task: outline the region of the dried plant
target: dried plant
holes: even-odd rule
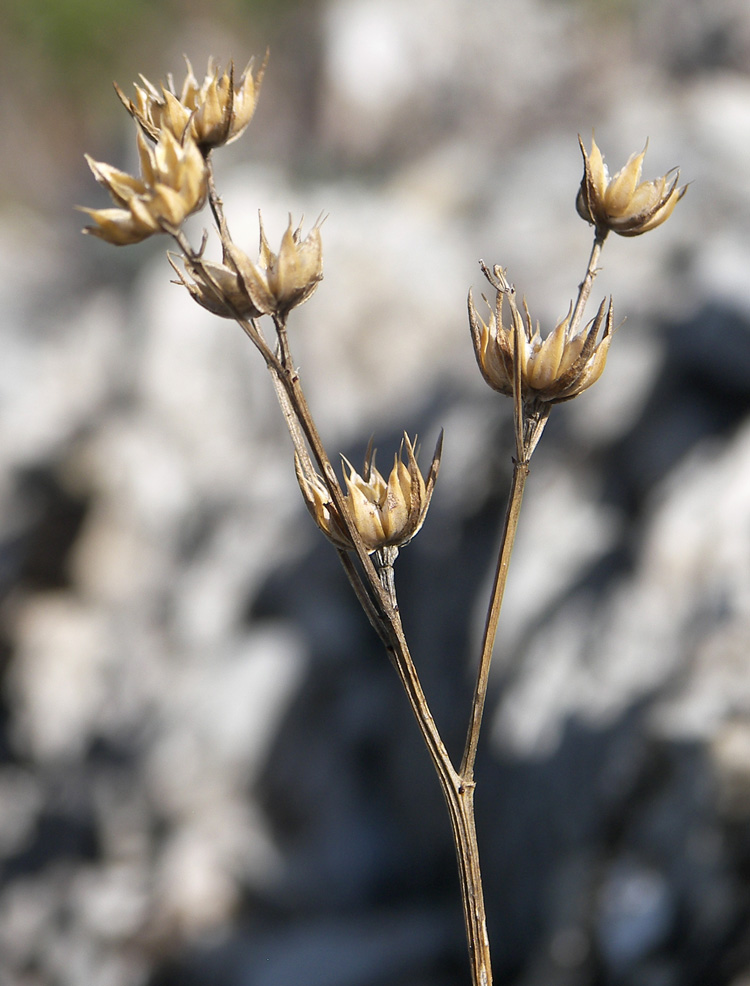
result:
[[[486,322],[468,293],[469,322],[478,366],[489,387],[512,399],[516,435],[513,473],[462,758],[454,764],[430,710],[404,632],[396,594],[394,568],[397,554],[423,526],[438,473],[442,449],[442,433],[425,479],[417,462],[417,446],[405,433],[387,480],[376,468],[373,448],[368,449],[361,474],[344,458],[344,488],[340,483],[311,414],[291,352],[286,324],[292,311],[311,297],[322,278],[322,240],[319,220],[305,236],[290,218],[277,253],[272,252],[260,220],[260,253],[256,263],[232,240],[214,180],[212,151],[240,136],[252,118],[266,64],[253,77],[251,61],[236,84],[232,65],[222,74],[210,60],[204,81],[198,84],[191,66],[179,94],[171,78],[159,88],[142,78],[133,100],[116,90],[136,124],[141,178],[86,158],[96,178],[114,198],[115,209],[85,209],[95,224],[83,230],[116,245],[128,245],[159,233],[171,236],[179,252],[168,256],[179,280],[196,302],[216,315],[235,320],[258,350],[273,378],[276,394],[293,443],[296,475],[306,506],[335,549],[358,600],[380,638],[400,678],[440,782],[447,806],[456,850],[473,986],[491,986],[492,976],[474,812],[474,769],[497,625],[530,462],[553,405],[574,399],[601,378],[613,336],[613,301],[602,301],[594,318],[586,325],[583,320],[605,238],[612,232],[628,237],[643,234],[664,222],[685,192],[676,169],[653,181],[640,181],[645,147],[611,179],[595,140],[588,154],[579,136],[585,170],[576,202],[578,213],[594,227],[594,242],[582,282],[566,316],[544,338],[524,302],[520,311],[503,267],[479,264],[494,296],[487,304]],[[221,263],[204,259],[207,235],[197,250],[190,244],[181,224],[208,201],[223,251]],[[273,344],[264,335],[264,318],[273,325]]]

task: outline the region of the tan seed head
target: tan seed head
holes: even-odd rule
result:
[[[487,322],[477,313],[471,292],[469,296],[469,319],[477,363],[486,382],[495,390],[507,396],[514,396],[515,339],[520,339],[518,358],[520,362],[521,398],[524,402],[560,403],[574,398],[598,380],[604,368],[612,335],[613,321],[612,303],[603,301],[595,318],[586,326],[579,328],[571,325],[571,310],[546,337],[542,338],[538,324],[534,326],[525,301],[523,316],[515,303],[515,292],[508,285],[508,291],[498,290],[495,309],[490,308]],[[509,324],[505,324],[503,317],[506,298],[511,316]]]
[[[115,85],[117,93],[127,110],[153,139],[157,139],[162,129],[167,128],[180,139],[187,129],[203,153],[236,140],[248,126],[254,113],[268,57],[268,54],[257,73],[253,75],[254,59],[249,62],[239,79],[235,80],[233,62],[222,73],[213,59],[209,59],[205,78],[199,82],[188,59],[186,77],[178,94],[171,74],[167,78],[167,83],[158,88],[141,75],[142,86],[136,85],[136,98],[130,99]]]
[[[367,452],[362,473],[357,472],[348,460],[342,457],[347,471],[345,503],[350,517],[368,553],[387,547],[401,547],[410,541],[422,526],[432,495],[439,468],[442,446],[441,433],[426,482],[417,465],[415,446],[405,433],[399,452],[394,458],[393,466],[387,481],[374,465],[375,451],[370,447]],[[352,549],[354,545],[345,522],[339,514],[322,478],[296,456],[295,461],[298,480],[307,506],[315,521],[334,544],[341,548]],[[406,449],[406,461],[402,458]]]
[[[623,236],[638,236],[663,223],[671,214],[675,206],[685,193],[687,186],[678,187],[679,169],[673,169],[655,180],[641,181],[642,164],[646,153],[648,141],[642,152],[631,155],[625,166],[611,178],[600,150],[593,138],[591,152],[587,153],[579,134],[579,140],[584,162],[584,172],[576,203],[578,214],[596,227],[600,235],[611,231]]]
[[[259,312],[284,317],[294,308],[306,301],[313,293],[322,277],[322,242],[320,232],[320,220],[315,224],[306,238],[302,240],[301,227],[293,228],[291,215],[278,252],[271,251],[260,219],[260,254],[258,263],[254,263],[245,253],[233,244],[227,244],[228,256],[239,274],[248,295]]]
[[[95,225],[86,227],[84,232],[97,236],[115,245],[126,245],[139,242],[156,233],[168,233],[177,230],[189,215],[203,207],[207,193],[207,174],[205,162],[194,141],[187,136],[181,141],[165,128],[155,145],[151,145],[139,130],[137,137],[142,177],[137,178],[86,155],[86,159],[97,181],[107,189],[117,208],[101,209],[80,208],[94,220]]]

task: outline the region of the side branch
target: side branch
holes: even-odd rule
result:
[[[570,322],[570,333],[575,332],[583,317],[584,311],[590,295],[594,280],[598,272],[598,263],[603,245],[608,233],[607,229],[601,230],[597,229],[584,278],[579,287],[578,294]]]
[[[529,471],[528,461],[514,460],[513,478],[506,511],[501,543],[484,632],[482,647],[472,706],[471,717],[463,756],[459,772],[466,781],[473,781],[473,773],[487,692],[492,655],[499,617],[505,589],[510,561],[515,539],[525,486]]]

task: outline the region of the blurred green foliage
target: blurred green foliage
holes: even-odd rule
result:
[[[128,0],[127,4],[118,0],[37,0],[26,2],[21,1],[4,8],[0,18],[3,23],[3,34],[21,48],[48,59],[52,67],[65,76],[77,76],[92,59],[99,59],[106,51],[114,51],[122,42],[148,15],[150,5],[148,0]]]
[[[296,23],[302,0],[0,0],[0,87],[12,97],[0,100],[0,128],[15,139],[0,142],[0,173],[5,177],[0,192],[0,210],[14,203],[31,204],[37,209],[69,208],[72,195],[65,182],[90,179],[83,158],[83,149],[102,155],[124,132],[127,118],[119,110],[111,85],[116,80],[128,92],[140,72],[157,84],[171,71],[179,82],[184,76],[183,52],[188,55],[199,73],[204,70],[208,56],[214,54],[221,66],[233,57],[242,69],[251,55],[261,59],[268,45],[288,35],[290,25]],[[309,12],[317,5],[317,0],[304,0]]]
[[[105,73],[110,81],[118,69],[129,66],[130,59],[139,52],[157,52],[178,40],[184,25],[189,21],[202,20],[220,25],[229,30],[257,25],[267,32],[277,15],[286,13],[298,0],[10,0],[0,5],[0,51],[14,62],[34,66],[34,73],[53,77],[65,93],[81,94],[90,83],[98,83]]]

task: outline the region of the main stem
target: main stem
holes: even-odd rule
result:
[[[347,558],[342,558],[345,569],[365,611],[381,637],[399,676],[438,777],[448,809],[458,865],[462,900],[473,986],[492,986],[491,963],[474,815],[474,782],[456,771],[432,715],[405,637],[397,605],[378,577],[369,556],[360,543],[358,553],[372,596],[368,594]],[[279,333],[284,371],[277,379],[286,393],[316,461],[326,475],[332,470],[296,375],[292,371],[284,330]],[[342,496],[334,480],[330,491],[336,500]],[[343,514],[346,506],[336,503]],[[355,528],[351,533],[359,539]]]
[[[393,662],[406,693],[439,779],[449,813],[458,865],[463,909],[473,986],[492,986],[491,961],[474,814],[474,782],[456,773],[431,713],[399,622],[393,647],[389,648]]]

